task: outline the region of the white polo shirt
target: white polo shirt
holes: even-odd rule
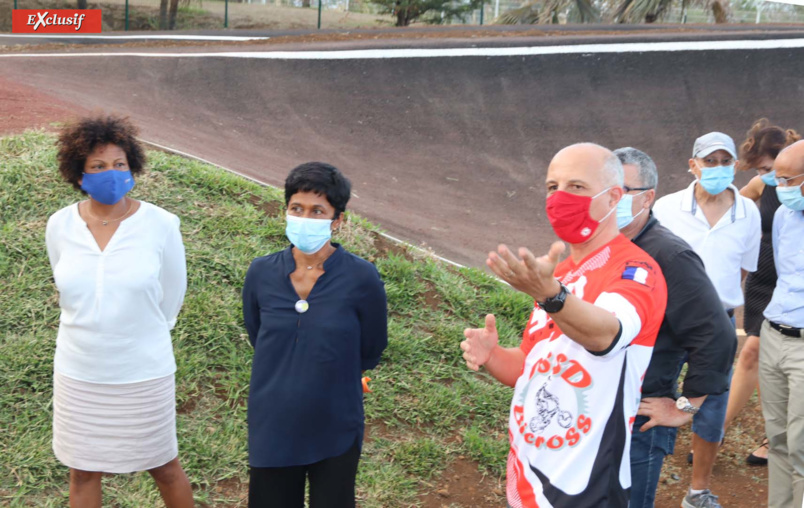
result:
[[[733,309],[745,303],[741,286],[741,268],[749,272],[756,271],[761,235],[761,221],[758,209],[753,201],[740,195],[736,187],[730,184],[729,188],[735,195],[735,202],[731,209],[722,216],[715,226],[711,227],[694,196],[695,181],[685,189],[668,195],[656,201],[653,212],[661,224],[686,241],[702,259],[707,273],[718,293],[724,308]]]

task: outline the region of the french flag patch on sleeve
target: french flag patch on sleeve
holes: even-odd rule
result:
[[[626,267],[622,275],[622,279],[632,280],[639,283],[644,285],[648,285],[648,277],[649,273],[647,269],[637,266],[626,266]]]

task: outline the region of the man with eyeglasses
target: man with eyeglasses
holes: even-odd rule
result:
[[[756,270],[761,237],[761,221],[759,212],[754,202],[742,196],[733,184],[737,150],[731,137],[721,132],[711,132],[696,139],[688,166],[695,179],[686,189],[663,197],[656,202],[653,211],[657,219],[672,232],[687,242],[703,261],[706,272],[715,288],[722,306],[735,326],[734,309],[744,304],[741,283],[746,274]],[[724,435],[724,424],[728,400],[728,391],[720,395],[710,395],[700,407],[688,401],[683,410],[697,412],[693,419],[693,463],[692,484],[682,503],[683,508],[706,507],[716,508],[720,506],[709,488],[717,451]],[[734,328],[720,338],[725,343],[732,344],[737,336]],[[728,359],[731,366],[734,360],[733,354]]]
[[[650,211],[655,199],[658,177],[655,163],[646,153],[628,146],[614,151],[623,164],[625,194],[618,204],[617,216],[620,232],[654,258],[665,275],[668,291],[667,307],[656,341],[652,357],[643,382],[639,410],[632,431],[630,459],[632,482],[630,508],[652,508],[664,458],[673,452],[678,427],[687,424],[693,417],[692,411],[679,409],[676,399],[681,400],[681,406],[701,407],[707,396],[723,394],[728,388],[729,372],[737,341],[722,340],[724,336],[734,336],[732,326],[723,309],[716,291],[706,274],[702,260],[687,243],[660,224]],[[688,355],[688,369],[684,379],[682,397],[677,397],[679,366]]]
[[[772,234],[774,257],[778,278],[771,301],[763,313],[765,318],[760,331],[759,383],[762,396],[762,408],[769,445],[769,477],[768,508],[803,506],[804,500],[804,239],[804,141],[798,141],[782,151],[773,163],[777,182],[776,192],[781,204],[774,216]]]

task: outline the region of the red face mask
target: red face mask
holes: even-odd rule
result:
[[[617,207],[613,209],[599,221],[593,219],[589,214],[589,208],[593,199],[608,191],[610,187],[591,197],[577,195],[558,190],[546,199],[546,211],[548,219],[556,234],[560,239],[571,244],[580,244],[586,242],[593,235],[600,223],[608,217]]]

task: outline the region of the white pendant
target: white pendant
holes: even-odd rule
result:
[[[298,300],[295,304],[295,309],[299,314],[304,313],[309,309],[309,305],[307,301],[305,300]]]

